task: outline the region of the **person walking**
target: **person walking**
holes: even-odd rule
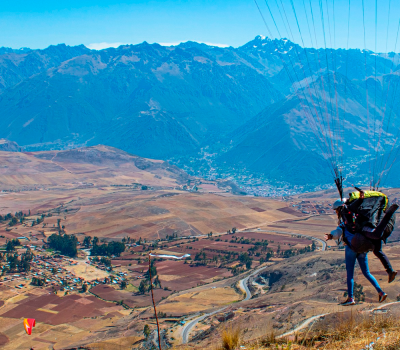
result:
[[[358,223],[359,219],[358,210],[364,199],[364,194],[362,191],[359,199],[351,203],[348,203],[339,199],[332,205],[338,217],[339,225],[342,229],[348,231],[347,235],[342,234],[341,238],[347,246],[351,246],[352,250],[358,253],[366,253],[371,250],[380,261],[388,274],[388,284],[395,280],[397,273],[393,268],[387,256],[383,251],[382,240],[386,242],[385,229],[391,222],[391,220],[399,206],[396,204],[392,204],[386,211],[381,220],[377,223],[375,227],[366,225],[359,225]],[[354,235],[357,236],[353,241]],[[352,237],[348,234],[353,234]]]
[[[329,234],[325,234],[325,240],[336,240],[338,246],[342,240],[345,245],[345,259],[347,278],[347,285],[348,297],[341,305],[346,306],[355,304],[354,295],[354,273],[356,260],[358,262],[363,274],[376,290],[378,294],[378,300],[381,304],[387,298],[387,294],[383,291],[375,277],[370,273],[368,262],[368,250],[361,252],[357,252],[359,247],[353,247],[351,243],[359,243],[353,240],[357,232],[353,214],[363,199],[362,195],[358,203],[347,206],[345,201],[339,199],[333,204],[333,208],[338,216],[339,226]],[[393,270],[387,257],[382,251],[382,244],[377,244],[377,242],[367,242],[370,247],[369,250],[373,250],[375,254],[383,263],[389,274],[389,282],[394,279],[397,273]],[[373,230],[377,235],[381,235],[388,221],[397,209],[398,205],[393,205],[377,227]],[[388,271],[394,271],[391,275]]]
[[[387,297],[387,294],[384,292],[375,278],[370,272],[368,262],[368,253],[356,253],[349,245],[345,243],[345,260],[347,276],[347,284],[348,298],[340,305],[346,306],[355,305],[354,294],[354,276],[355,264],[357,260],[363,274],[367,279],[371,283],[378,293],[378,299],[380,303],[384,301]],[[326,241],[334,239],[339,242],[344,235],[346,241],[351,242],[354,235],[344,228],[339,226],[336,230],[333,230],[330,234],[326,234],[325,239]]]

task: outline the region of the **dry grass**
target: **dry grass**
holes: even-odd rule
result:
[[[240,338],[241,332],[239,327],[228,326],[223,329],[222,328],[221,337],[221,345],[220,350],[234,350],[238,348],[240,342]]]
[[[226,287],[224,288],[217,288],[191,292],[179,295],[175,297],[171,297],[158,307],[159,310],[168,314],[172,314],[178,310],[186,310],[187,313],[192,313],[223,305],[229,304],[237,301],[240,297],[233,288]],[[161,279],[162,282],[164,276]]]
[[[372,342],[375,344],[374,350],[391,350],[400,349],[400,320],[390,315],[374,315],[369,313],[362,315],[356,315],[352,314],[348,315],[338,314],[338,318],[330,324],[322,326],[314,331],[298,334],[292,339],[276,339],[273,334],[266,336],[260,343],[248,347],[248,349],[287,349],[294,350],[317,349],[329,350],[344,349],[362,349]]]
[[[367,314],[352,314],[348,315],[338,314],[336,319],[327,325],[322,325],[314,331],[307,331],[301,334],[298,334],[290,339],[277,339],[274,333],[269,334],[256,343],[244,344],[241,340],[241,331],[232,325],[223,329],[220,334],[220,343],[217,347],[213,346],[207,348],[199,345],[195,345],[190,349],[216,350],[238,350],[242,344],[248,350],[307,350],[314,349],[323,350],[366,349],[367,345],[373,342],[374,344],[373,350],[400,350],[400,320],[390,315],[374,315],[369,313]],[[179,350],[188,349],[188,347],[178,347]]]

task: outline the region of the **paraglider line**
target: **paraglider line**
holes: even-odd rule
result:
[[[151,266],[151,251],[149,254],[149,273],[150,285],[152,300],[157,327],[158,337],[159,350],[162,350],[161,344],[160,331],[159,323],[157,314],[155,301],[154,298],[153,285],[152,281]]]
[[[288,76],[297,95],[301,103],[302,99],[299,95],[299,90],[296,86],[288,68],[287,65],[281,55],[279,56]],[[256,0],[254,0],[255,3],[265,25],[271,37],[272,37],[271,31],[259,6]],[[303,109],[309,122],[311,127],[315,126],[309,121],[313,119],[309,115],[310,112],[305,108],[303,104],[302,105]],[[311,112],[311,108],[308,100],[305,95],[304,89],[300,89],[308,106],[308,108]],[[289,62],[291,63],[293,72],[296,76],[297,81],[300,81],[294,68],[294,65],[291,60],[289,54]],[[280,53],[279,48],[275,41],[273,41],[276,49],[277,53]],[[300,62],[299,54],[297,50],[297,46],[295,44],[295,48],[298,59]],[[316,135],[319,142],[318,135],[317,131],[313,129],[314,134]],[[289,22],[288,21],[289,30],[293,38],[293,34],[291,30]],[[329,154],[329,148],[327,142],[325,137],[327,150]],[[286,12],[283,6],[283,10],[287,21]],[[333,162],[331,165],[333,169],[334,167]],[[270,12],[272,18],[273,17],[272,12]],[[268,3],[267,4],[267,5],[270,10]],[[274,21],[274,22],[276,26],[276,22]],[[326,136],[323,134],[324,137]],[[314,107],[315,110],[315,104]],[[311,92],[310,95],[311,97]],[[331,161],[332,163],[332,158]]]

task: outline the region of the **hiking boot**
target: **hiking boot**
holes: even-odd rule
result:
[[[392,272],[388,272],[388,283],[390,283],[394,281],[396,277],[397,273],[397,271],[390,271]]]
[[[345,306],[355,305],[355,303],[354,298],[349,298],[351,297],[347,298],[347,300],[341,303],[340,304],[340,305]]]
[[[379,293],[379,303],[381,303],[386,300],[387,296],[387,294],[383,292]]]

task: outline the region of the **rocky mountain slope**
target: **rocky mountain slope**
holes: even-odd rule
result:
[[[373,153],[387,153],[397,139],[399,98],[396,90],[400,80],[397,74],[399,59],[397,54],[376,54],[370,51],[302,48],[288,40],[272,40],[258,35],[254,40],[238,48],[222,48],[191,42],[169,47],[145,43],[95,51],[82,46],[70,47],[63,45],[51,46],[44,50],[14,50],[2,48],[0,52],[0,136],[17,142],[29,150],[56,149],[105,144],[146,157],[163,158],[195,156],[203,147],[218,144],[216,166],[240,166],[278,180],[298,183],[311,176],[318,182],[326,180],[330,173],[323,158],[330,155],[328,150],[320,147],[321,141],[336,147],[342,145],[348,161],[359,163]]]
[[[21,149],[16,142],[9,141],[5,139],[0,139],[0,151],[15,152],[20,152],[21,150]]]
[[[122,46],[116,49],[109,49],[98,52],[79,47],[54,47],[64,54],[63,62],[58,62],[61,55],[58,51],[50,63],[36,65],[29,78],[18,82],[1,73],[6,88],[0,96],[0,103],[3,113],[0,123],[4,136],[23,145],[44,144],[64,143],[91,144],[103,143],[145,156],[165,158],[172,155],[196,150],[206,140],[228,130],[232,130],[271,103],[284,97],[273,88],[267,77],[251,68],[246,61],[242,62],[237,59],[235,64],[217,60],[198,48],[191,46],[166,47],[144,43],[139,45]],[[20,57],[22,62],[17,65],[3,56],[4,71],[19,70],[29,60],[36,59],[36,50]]]

